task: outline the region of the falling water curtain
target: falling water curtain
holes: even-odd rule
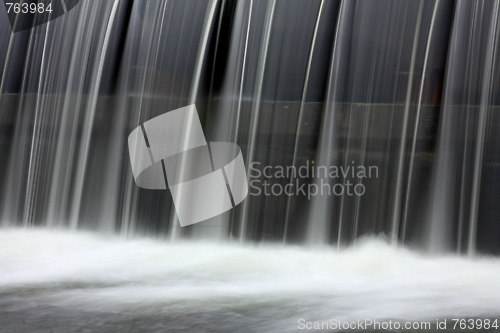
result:
[[[498,61],[499,1],[482,0],[363,1],[347,0],[250,0],[82,1],[62,17],[29,30],[13,33],[5,16],[0,21],[0,67],[2,71],[0,106],[0,211],[2,225],[45,225],[128,233],[144,232],[177,237],[219,237],[246,240],[322,243],[338,246],[354,242],[363,235],[384,233],[393,244],[405,243],[437,251],[448,250],[498,252],[500,248],[500,195],[499,140],[494,133],[499,120],[500,88]],[[241,146],[246,165],[299,167],[311,162],[327,166],[377,165],[379,178],[358,180],[367,188],[364,196],[251,196],[236,209],[206,223],[178,229],[170,193],[142,190],[134,186],[126,148],[126,137],[136,126],[158,115],[192,103],[197,106],[208,141],[231,141]],[[285,177],[272,180],[283,186],[295,180]],[[315,183],[316,179],[299,179],[299,185]]]

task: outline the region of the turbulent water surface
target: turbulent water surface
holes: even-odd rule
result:
[[[170,243],[165,241],[147,239],[127,240],[90,234],[40,230],[3,230],[0,234],[0,327],[9,332],[35,331],[62,332],[102,329],[119,332],[176,330],[183,331],[298,331],[298,321],[354,320],[371,318],[411,321],[442,318],[495,316],[500,310],[500,290],[498,286],[500,263],[498,258],[477,258],[472,260],[452,256],[432,257],[387,245],[383,240],[372,239],[361,242],[355,248],[339,251],[265,245],[247,245],[184,242]]]

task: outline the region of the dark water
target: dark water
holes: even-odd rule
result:
[[[500,117],[500,74],[498,58],[500,31],[500,0],[380,0],[168,0],[81,0],[67,14],[33,28],[13,33],[7,15],[0,14],[0,332],[147,332],[151,331],[264,332],[297,331],[300,318],[309,321],[370,319],[409,321],[500,317],[499,259],[487,256],[500,253]],[[134,181],[127,144],[128,134],[141,124],[163,113],[195,104],[207,141],[233,142],[241,147],[248,179],[283,187],[289,184],[308,187],[352,183],[366,190],[358,195],[251,194],[238,207],[202,223],[180,228],[170,191],[141,190]],[[261,171],[282,168],[313,168],[375,167],[377,176],[303,177],[267,175]]]
[[[359,236],[385,233],[394,244],[402,243],[436,252],[455,251],[462,253],[498,252],[500,232],[498,225],[498,140],[496,135],[499,80],[495,56],[498,46],[498,1],[276,1],[270,0],[238,1],[81,1],[67,14],[35,28],[11,34],[8,20],[0,20],[0,62],[2,70],[0,129],[0,174],[2,226],[44,225],[122,233],[129,235],[148,233],[173,237],[253,240],[280,240],[291,243],[324,243],[336,246],[353,243]],[[329,183],[352,181],[367,188],[362,196],[270,196],[251,196],[237,208],[204,224],[178,230],[170,192],[143,190],[134,185],[126,143],[129,132],[148,119],[190,103],[197,106],[207,140],[234,142],[242,148],[245,165],[298,167],[312,163],[328,166],[373,166],[379,169],[378,179],[329,179]],[[284,186],[295,179],[272,179]],[[309,185],[318,181],[311,178],[298,180]]]

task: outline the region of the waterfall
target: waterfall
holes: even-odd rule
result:
[[[267,241],[343,247],[369,235],[386,235],[393,245],[407,245],[434,252],[499,253],[498,215],[499,140],[495,137],[500,91],[497,63],[499,2],[480,0],[393,1],[301,0],[188,0],[142,1],[118,0],[114,1],[81,1],[64,15],[27,30],[12,32],[8,20],[0,20],[0,67],[2,71],[0,98],[0,226],[42,226],[115,233],[130,236],[145,234],[177,240],[203,238],[244,242]],[[133,129],[156,116],[195,103],[207,141],[233,142],[241,147],[251,191],[245,201],[225,213],[198,224],[180,228],[170,192],[141,189],[134,182],[127,149],[127,137]],[[348,186],[364,193],[347,194]],[[370,176],[360,175],[361,169],[373,171]]]
[[[498,2],[458,2],[455,19],[449,48],[456,51],[448,53],[448,69],[443,97],[441,119],[439,127],[434,168],[432,174],[430,207],[427,217],[429,222],[428,237],[429,246],[434,249],[443,251],[453,246],[459,251],[467,251],[470,255],[475,251],[477,238],[479,200],[482,190],[481,172],[485,167],[484,163],[488,126],[491,126],[489,113],[492,106],[492,93],[497,89],[492,86],[496,51],[497,47]],[[457,230],[455,234],[449,230]]]
[[[496,135],[500,125],[500,0],[43,0],[8,0],[0,8],[0,70],[0,332],[78,331],[101,332],[204,331],[216,332],[375,331],[491,331],[500,329],[500,258],[500,137]]]

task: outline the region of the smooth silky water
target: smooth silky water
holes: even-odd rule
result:
[[[38,331],[108,331],[115,332],[162,331],[281,332],[298,330],[300,319],[310,322],[353,321],[369,319],[436,323],[435,319],[468,318],[488,318],[495,315],[500,307],[500,291],[498,287],[500,260],[496,258],[479,258],[471,260],[448,255],[432,257],[390,246],[385,239],[363,239],[354,247],[339,251],[326,248],[306,249],[296,246],[223,244],[211,242],[170,242],[143,238],[128,241],[115,237],[106,237],[93,234],[43,230],[6,230],[0,234],[2,254],[0,264],[5,273],[0,278],[0,323],[6,332]]]
[[[448,320],[447,330],[452,330],[454,319],[500,319],[500,189],[500,72],[499,68],[500,0],[373,1],[335,0],[101,0],[81,0],[68,13],[34,28],[13,33],[6,15],[0,18],[0,332],[276,332],[301,331],[302,323],[368,320],[432,323],[432,327],[421,331],[438,331],[436,320]],[[268,182],[278,187],[354,183],[366,189],[362,195],[257,194],[253,187],[245,201],[225,214],[181,229],[170,192],[140,189],[133,180],[126,138],[139,125],[159,115],[195,103],[207,142],[232,142],[241,147],[249,181]],[[376,167],[376,178],[344,175],[334,178],[266,176],[262,171],[314,166],[339,167],[357,166]]]

